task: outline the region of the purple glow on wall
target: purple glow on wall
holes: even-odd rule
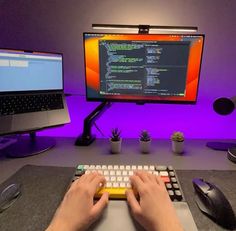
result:
[[[98,137],[104,137],[109,138],[112,127],[119,127],[122,131],[122,136],[126,138],[128,137],[137,138],[141,130],[145,129],[149,131],[154,138],[169,138],[173,131],[180,131],[184,132],[186,138],[234,138],[236,135],[233,131],[229,131],[227,128],[231,127],[235,123],[236,117],[234,113],[228,116],[222,116],[218,115],[214,112],[210,100],[196,105],[176,105],[172,104],[168,105],[160,104],[156,104],[136,105],[132,103],[113,103],[111,107],[97,120],[96,124],[101,129],[105,136],[101,135],[94,126],[92,132]],[[76,137],[83,132],[83,119],[99,104],[97,103],[86,102],[84,98],[76,96],[67,98],[68,105],[71,118],[71,123],[62,127],[46,130],[40,133],[40,135],[59,136],[63,136]],[[202,105],[204,105],[204,109],[201,109]]]
[[[169,138],[172,132],[177,130],[184,131],[186,138],[236,138],[235,126],[236,122],[236,111],[228,116],[217,115],[212,108],[213,101],[219,97],[230,97],[235,96],[236,74],[235,68],[236,52],[235,42],[236,38],[235,20],[236,1],[216,0],[212,1],[188,0],[169,1],[163,0],[143,0],[130,1],[122,0],[118,1],[112,0],[104,0],[68,1],[58,0],[56,5],[54,1],[14,0],[10,1],[1,1],[0,6],[0,28],[1,34],[0,47],[7,47],[32,50],[62,52],[64,56],[65,84],[65,92],[85,95],[82,32],[92,31],[91,27],[92,23],[136,24],[198,26],[199,32],[205,34],[205,42],[197,105],[148,104],[141,106],[129,103],[114,103],[97,121],[97,125],[108,138],[111,128],[118,127],[122,130],[123,137],[138,137],[141,129],[148,129],[154,138]],[[83,120],[99,103],[86,102],[85,96],[72,96],[67,98],[68,105],[71,118],[71,123],[65,126],[41,131],[40,135],[77,137],[83,130]],[[94,127],[93,132],[99,137],[103,137]]]

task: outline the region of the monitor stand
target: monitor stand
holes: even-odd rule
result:
[[[7,147],[2,150],[0,150],[1,154],[5,155],[6,157],[13,158],[20,158],[39,154],[48,150],[53,147],[56,143],[54,139],[50,137],[42,137],[40,136],[36,137],[36,132],[32,132],[25,136],[20,136],[18,137],[16,142]]]
[[[236,147],[236,143],[218,142],[207,142],[206,146],[212,149],[222,151],[226,151],[231,148]]]
[[[91,132],[92,127],[96,119],[98,119],[101,115],[107,108],[111,106],[111,103],[106,101],[99,104],[84,120],[84,122],[83,133],[76,139],[75,144],[77,146],[89,146],[95,139],[95,137]]]

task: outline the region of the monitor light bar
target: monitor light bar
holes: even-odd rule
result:
[[[165,26],[147,25],[131,25],[113,24],[92,24],[92,28],[95,29],[104,29],[121,30],[119,29],[126,30],[138,30],[146,28],[146,30],[158,31],[169,32],[167,31],[178,32],[196,32],[198,31],[198,27],[186,26]]]

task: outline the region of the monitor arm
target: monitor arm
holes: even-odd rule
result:
[[[101,115],[107,108],[111,106],[111,103],[109,102],[103,102],[97,106],[84,120],[84,122],[83,133],[76,139],[75,144],[75,145],[80,146],[87,146],[91,144],[95,139],[95,136],[91,134],[91,129],[94,123]]]

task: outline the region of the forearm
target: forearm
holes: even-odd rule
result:
[[[71,226],[66,224],[66,223],[58,221],[59,222],[52,222],[45,231],[84,231],[87,229],[80,227],[75,228]]]
[[[72,231],[68,229],[69,228],[62,224],[50,224],[49,227],[44,231]]]
[[[172,230],[177,231],[184,231],[184,230],[178,219],[174,219],[170,221],[166,220],[163,220],[163,222],[159,222],[152,230],[149,231],[174,231]]]

